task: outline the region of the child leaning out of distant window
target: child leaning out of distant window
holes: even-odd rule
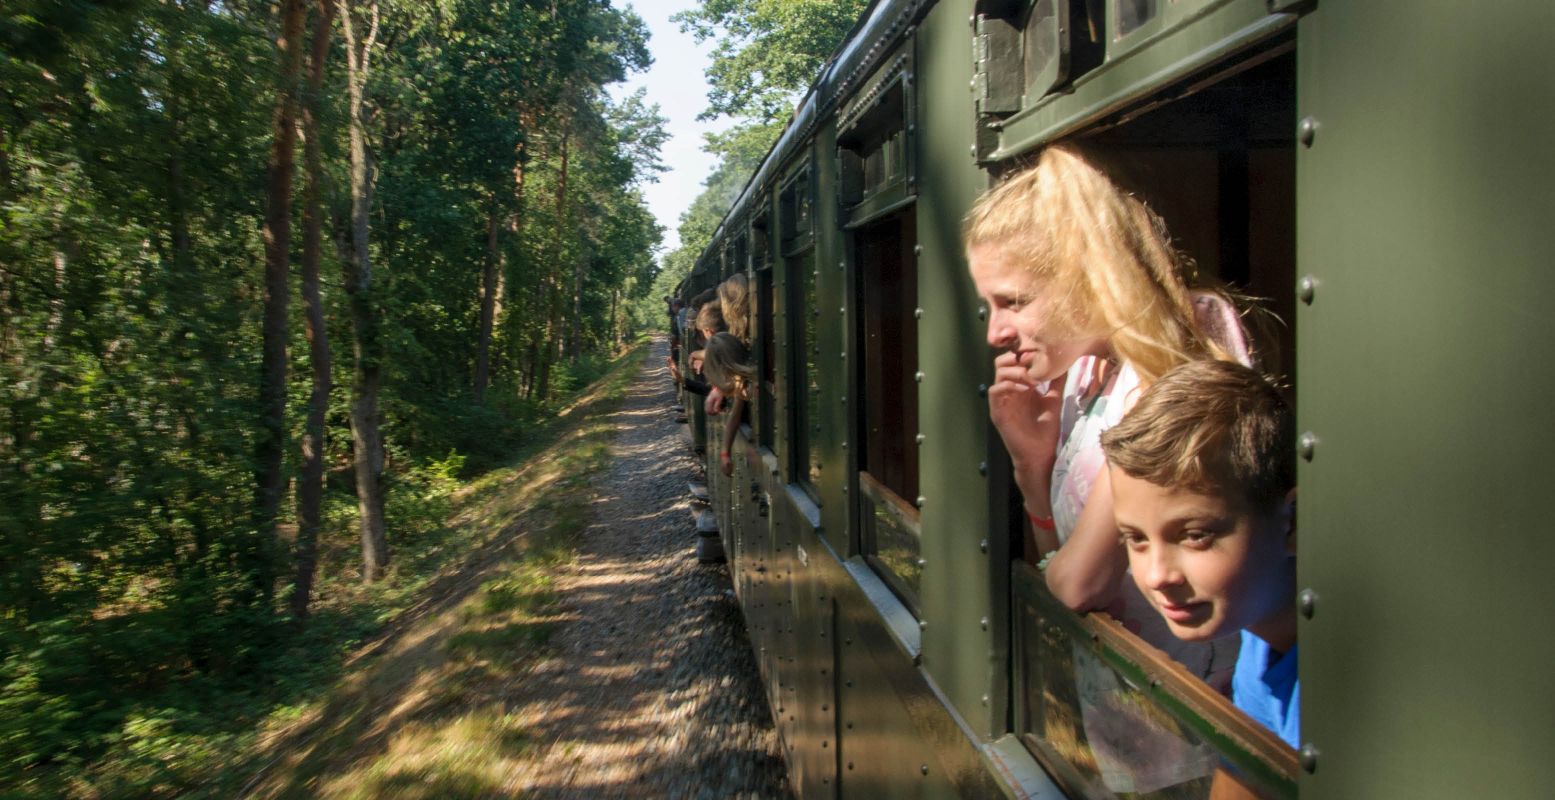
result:
[[[1100,441],[1109,466],[1115,516],[1134,581],[1180,640],[1203,641],[1240,631],[1241,645],[1232,683],[1232,703],[1296,748],[1299,740],[1299,694],[1295,597],[1294,419],[1280,392],[1255,371],[1232,362],[1201,360],[1175,367],[1150,387],[1120,423],[1103,434]]]

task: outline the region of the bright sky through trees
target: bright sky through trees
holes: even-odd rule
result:
[[[706,108],[708,86],[704,73],[710,59],[711,43],[698,45],[690,34],[680,32],[678,24],[670,20],[671,15],[695,7],[695,0],[637,0],[632,4],[651,32],[649,47],[655,62],[648,71],[612,88],[612,95],[619,99],[645,86],[649,103],[657,103],[668,122],[665,127],[671,138],[662,151],[663,162],[668,168],[658,181],[643,186],[647,205],[664,229],[663,252],[673,251],[679,244],[678,224],[680,216],[702,190],[702,184],[716,163],[716,159],[702,151],[704,133],[726,131],[734,122],[726,117],[710,122],[698,121],[696,116]]]

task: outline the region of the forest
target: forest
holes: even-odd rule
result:
[[[646,27],[632,8],[602,0],[9,0],[0,11],[0,557],[0,795],[104,797],[183,793],[251,745],[253,727],[338,675],[344,656],[411,603],[443,547],[451,494],[466,481],[512,461],[576,391],[601,375],[634,338],[661,325],[663,296],[682,277],[863,2],[705,0],[678,21],[715,48],[708,116],[732,115],[740,124],[706,145],[716,164],[702,197],[681,219],[682,247],[655,261],[662,235],[639,190],[659,175],[665,121],[641,93],[612,96],[606,88],[650,64]]]

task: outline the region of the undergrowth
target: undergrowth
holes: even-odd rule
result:
[[[551,571],[573,558],[575,539],[588,523],[589,479],[607,465],[610,428],[596,419],[623,396],[637,375],[641,346],[606,364],[585,364],[579,375],[603,376],[580,391],[560,416],[526,438],[505,465],[473,476],[469,459],[456,452],[400,470],[389,481],[386,501],[393,558],[388,579],[369,586],[359,581],[354,498],[342,490],[330,493],[312,613],[304,625],[285,619],[254,623],[246,669],[218,680],[194,670],[161,676],[138,687],[98,686],[107,733],[93,752],[26,766],[0,763],[0,798],[101,798],[277,796],[314,797],[477,797],[492,792],[505,761],[493,753],[522,754],[528,740],[505,714],[478,703],[533,655],[543,653],[558,621]],[[361,750],[364,735],[414,697],[392,741],[373,743],[380,754],[336,775],[340,761]],[[400,663],[405,629],[431,623],[438,646]],[[91,680],[90,654],[82,654],[82,680]],[[14,685],[28,675],[0,675]],[[17,729],[19,738],[47,732]],[[13,726],[0,721],[0,736]]]

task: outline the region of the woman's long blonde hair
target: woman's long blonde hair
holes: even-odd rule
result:
[[[750,386],[755,382],[756,374],[754,365],[750,363],[749,351],[743,343],[730,332],[719,332],[709,339],[704,349],[703,372],[709,382],[728,395],[741,388]]]
[[[980,198],[964,220],[964,246],[993,248],[1054,288],[1053,319],[1076,334],[1105,336],[1113,353],[1132,365],[1147,384],[1178,364],[1205,358],[1236,360],[1220,346],[1206,338],[1194,323],[1193,303],[1183,274],[1184,260],[1174,251],[1163,221],[1135,197],[1128,194],[1070,145],[1052,145],[1043,150],[1035,165],[1008,178]]]
[[[737,272],[718,285],[718,296],[722,309],[725,323],[730,333],[748,346],[751,342],[750,329],[748,280],[744,272]]]

